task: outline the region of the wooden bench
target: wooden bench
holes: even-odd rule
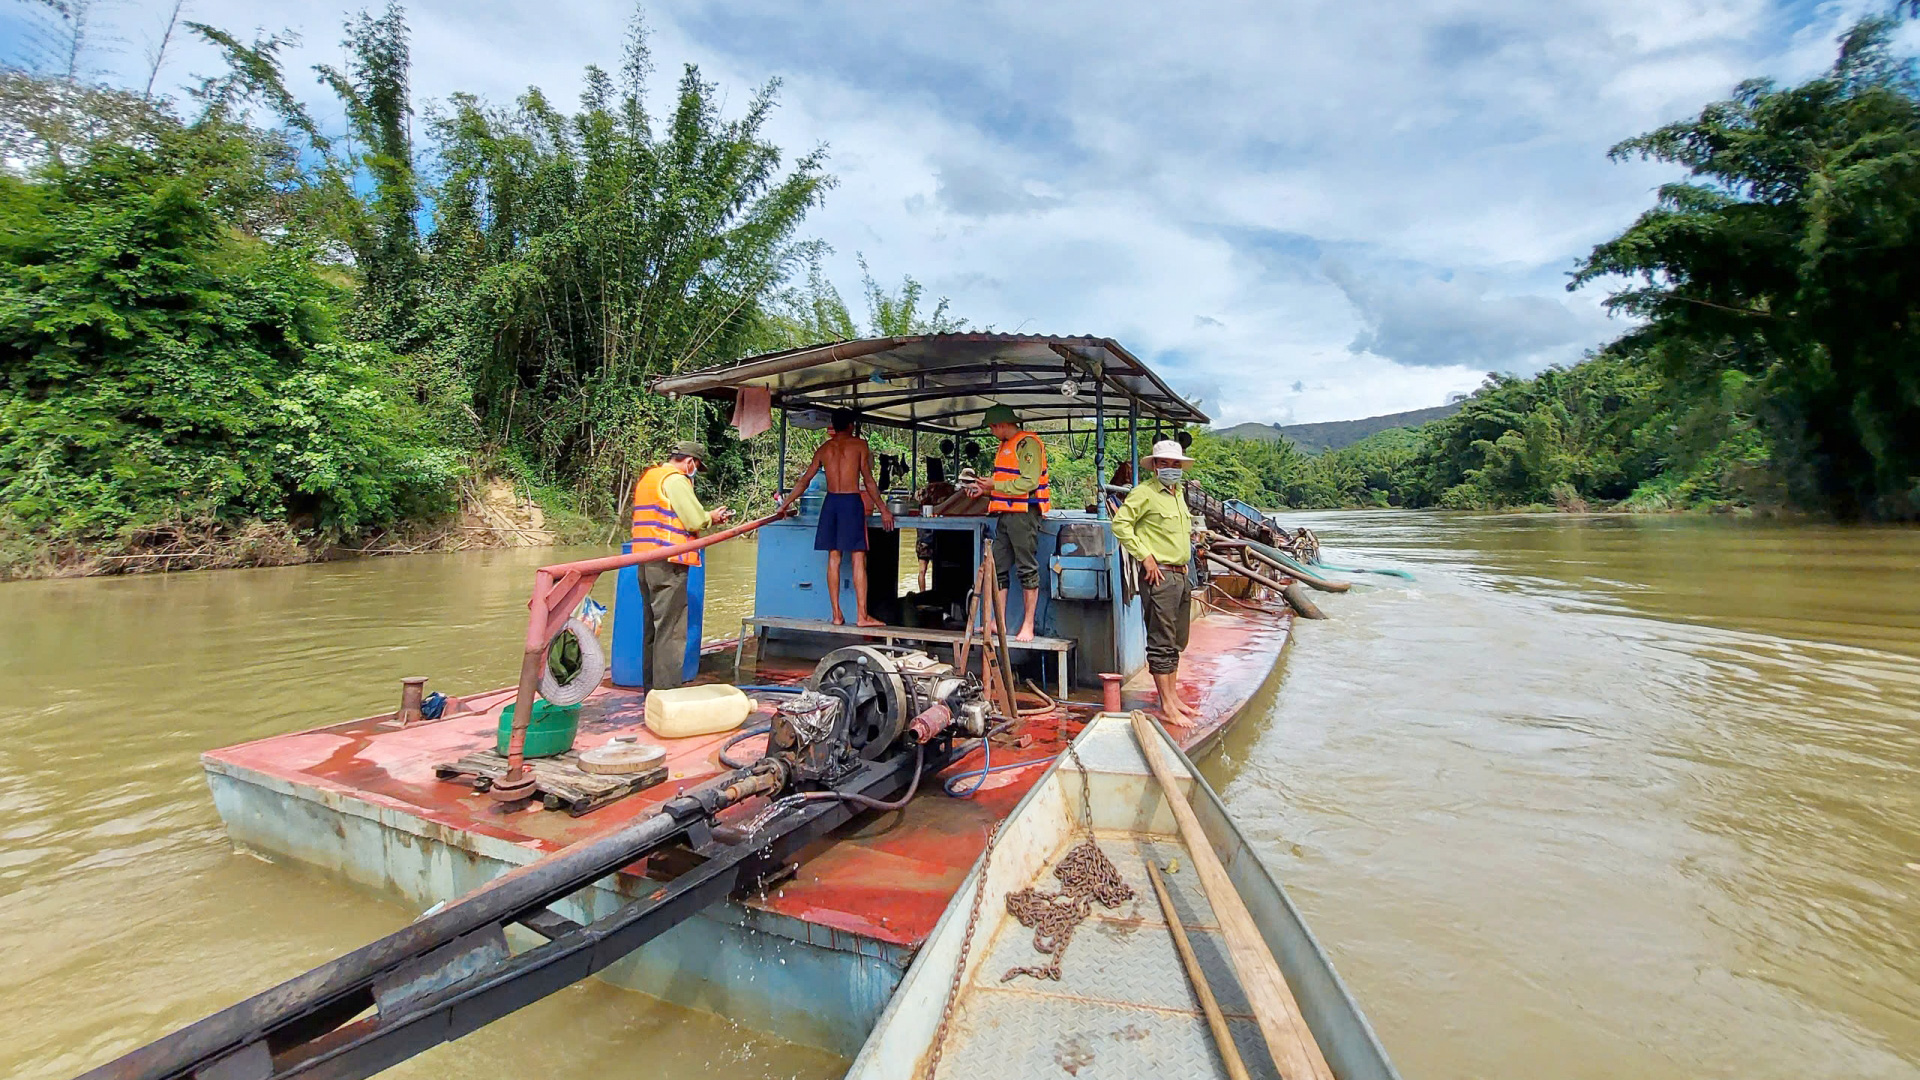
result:
[[[836,625],[829,621],[781,617],[750,617],[742,620],[741,636],[736,643],[735,676],[737,680],[743,657],[744,643],[750,633],[757,637],[766,629],[780,629],[877,640],[890,645],[898,641],[945,644],[956,647],[963,637],[963,632],[934,628],[920,628],[897,626],[862,627],[851,625]],[[1076,644],[1071,638],[1037,637],[1030,641],[1018,641],[1009,636],[1007,643],[1010,651],[1036,651],[1056,654],[1058,698],[1064,700],[1068,693],[1068,655]]]

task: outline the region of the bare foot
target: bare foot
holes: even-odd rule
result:
[[[1014,640],[1026,642],[1034,640],[1035,634],[1032,626],[1024,626],[1015,637]]]
[[[833,612],[831,621],[833,625],[840,626],[845,624],[844,616],[839,612]]]
[[[1171,726],[1182,728],[1189,728],[1194,726],[1193,719],[1185,710],[1178,706],[1163,703],[1161,711],[1164,721]]]
[[[882,620],[868,616],[861,616],[857,621],[858,627],[881,627],[886,625]]]

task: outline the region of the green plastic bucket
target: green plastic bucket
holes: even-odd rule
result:
[[[557,706],[543,699],[536,699],[532,712],[532,718],[524,737],[523,758],[536,758],[563,754],[572,748],[578,728],[580,706]],[[502,756],[508,755],[515,708],[512,703],[503,710],[499,723],[496,746]]]

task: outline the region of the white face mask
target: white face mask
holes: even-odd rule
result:
[[[1160,467],[1155,470],[1155,476],[1165,484],[1171,486],[1180,483],[1183,477],[1183,469],[1175,466]]]

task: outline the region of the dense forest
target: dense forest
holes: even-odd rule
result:
[[[644,389],[651,378],[767,350],[873,332],[936,330],[960,326],[910,278],[893,290],[865,280],[869,325],[862,329],[819,269],[820,245],[798,236],[803,218],[833,184],[818,151],[791,158],[762,135],[777,86],[761,87],[734,116],[722,111],[722,93],[689,65],[663,110],[646,100],[652,60],[637,16],[617,72],[588,68],[579,108],[564,111],[535,88],[507,107],[462,94],[416,115],[405,18],[397,5],[348,22],[342,66],[315,69],[346,127],[327,132],[281,65],[288,37],[246,39],[174,16],[161,43],[191,34],[219,49],[225,66],[176,99],[82,79],[88,4],[71,0],[44,8],[52,46],[37,64],[0,72],[0,576],[189,547],[253,560],[384,535],[448,515],[483,477],[508,476],[582,539],[616,517],[631,479],[676,439],[697,437],[716,449],[704,479],[722,496],[771,496],[771,449],[739,444],[711,405],[661,400]]]
[[[1253,501],[1285,506],[1391,506],[1484,509],[1535,506],[1644,509],[1765,507],[1821,512],[1840,518],[1920,518],[1920,141],[1920,92],[1912,60],[1890,49],[1895,19],[1865,19],[1846,34],[1831,70],[1797,87],[1752,80],[1699,115],[1618,144],[1613,159],[1642,158],[1684,166],[1690,178],[1662,186],[1655,205],[1615,238],[1597,246],[1573,273],[1568,286],[1611,285],[1608,307],[1639,325],[1583,362],[1527,378],[1493,375],[1456,415],[1409,430],[1391,431],[1312,458],[1285,444],[1202,439],[1203,471],[1210,483]]]
[[[715,449],[703,481],[712,497],[765,506],[775,492],[771,439],[742,445],[713,406],[648,394],[651,378],[802,343],[964,326],[910,278],[893,288],[865,278],[863,324],[820,271],[824,248],[801,230],[833,185],[823,151],[787,154],[763,132],[778,88],[768,83],[736,109],[690,65],[665,103],[647,99],[653,61],[637,16],[616,71],[588,67],[581,101],[567,109],[533,88],[508,105],[461,94],[415,111],[406,20],[397,5],[348,21],[340,65],[315,68],[324,103],[293,93],[284,36],[241,37],[170,14],[142,88],[101,84],[84,75],[90,0],[32,0],[47,30],[36,53],[0,71],[0,577],[132,565],[148,551],[217,552],[199,565],[294,558],[337,544],[402,543],[458,511],[485,478],[504,477],[543,505],[564,536],[609,538],[631,479],[677,438],[697,437]],[[1920,102],[1910,61],[1891,52],[1892,19],[1867,19],[1846,36],[1832,71],[1795,88],[1749,82],[1696,117],[1621,143],[1612,153],[1681,165],[1691,176],[1661,189],[1655,206],[1582,262],[1568,287],[1601,286],[1636,328],[1582,363],[1527,379],[1493,376],[1456,416],[1319,455],[1196,433],[1201,478],[1222,493],[1282,506],[1781,505],[1852,517],[1909,518],[1920,512],[1920,364],[1915,363],[1916,223],[1920,223]],[[225,62],[174,97],[155,91],[168,44],[191,36],[215,48]],[[1091,497],[1091,441],[1081,436],[1055,448],[1067,502]]]

